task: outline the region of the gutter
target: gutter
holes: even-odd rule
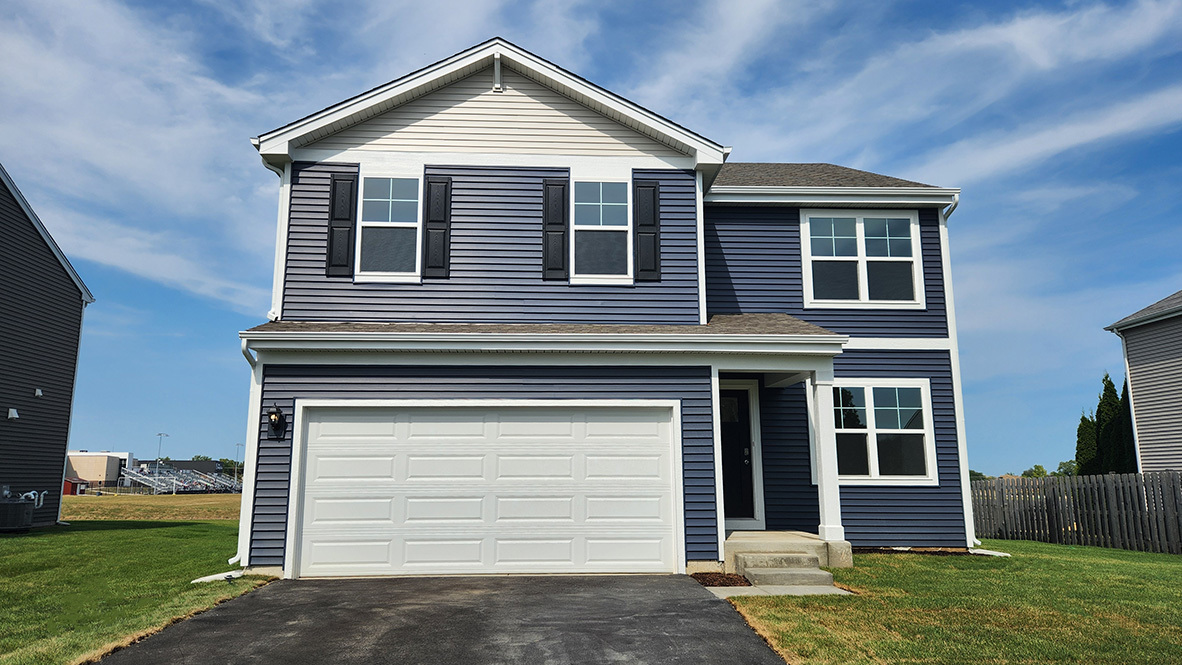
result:
[[[713,186],[704,197],[706,203],[769,204],[801,203],[815,205],[836,204],[863,205],[952,205],[954,209],[958,201],[960,190],[956,188],[912,187],[825,187]]]
[[[243,354],[253,367],[258,361],[249,351],[385,351],[489,353],[504,352],[535,352],[690,353],[806,355],[838,355],[849,340],[849,336],[839,335],[750,334],[626,334],[448,333],[272,332],[246,332],[240,333]]]
[[[1182,315],[1182,306],[1172,308],[1150,315],[1138,319],[1134,319],[1123,323],[1119,321],[1103,329],[1118,335],[1122,335],[1120,331],[1139,326],[1171,318],[1175,316]]]

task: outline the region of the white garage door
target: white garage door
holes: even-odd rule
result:
[[[525,572],[676,572],[677,566],[675,475],[670,408],[606,407],[480,407],[341,407],[307,408],[304,419],[306,448],[296,566],[300,576],[326,576]]]

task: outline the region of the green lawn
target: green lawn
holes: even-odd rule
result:
[[[836,582],[858,592],[858,596],[780,597],[747,597],[732,599],[737,609],[791,663],[1182,663],[1182,557],[1087,547],[1058,546],[1024,541],[986,541],[984,547],[1011,553],[1013,558],[903,554],[856,554],[854,569],[833,569]]]
[[[191,579],[233,569],[225,562],[236,550],[237,522],[91,521],[0,537],[0,665],[57,664],[83,662],[131,639],[256,587],[267,580],[257,577],[194,585]]]

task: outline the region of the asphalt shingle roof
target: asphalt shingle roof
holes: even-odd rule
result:
[[[726,162],[712,186],[821,187],[930,187],[934,186],[841,166],[823,163],[760,163]]]
[[[600,324],[480,324],[335,322],[311,321],[273,321],[251,328],[247,332],[301,332],[412,333],[571,334],[707,334],[736,335],[746,334],[765,335],[811,335],[828,336],[836,333],[783,313],[754,313],[734,315],[713,315],[707,325],[622,325]]]
[[[1172,312],[1182,313],[1182,290],[1126,317],[1106,328],[1110,330],[1120,329],[1143,320]]]

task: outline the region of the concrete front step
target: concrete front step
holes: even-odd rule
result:
[[[811,554],[793,553],[743,553],[735,555],[735,569],[738,574],[743,574],[747,569],[756,568],[804,568],[817,569],[820,565],[819,557]]]
[[[761,586],[815,586],[832,585],[833,577],[831,573],[818,569],[798,568],[747,568],[743,575],[754,585]]]

